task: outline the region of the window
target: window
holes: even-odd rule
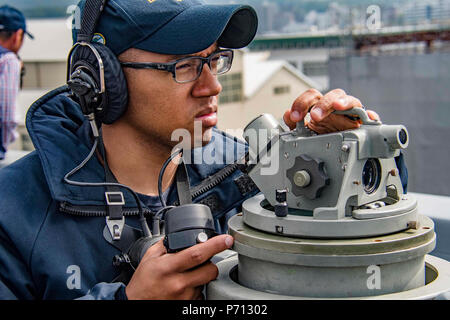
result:
[[[273,90],[275,95],[279,95],[289,93],[290,91],[290,86],[286,85],[287,86],[280,86],[274,87],[274,89]]]
[[[243,89],[242,78],[242,73],[230,73],[219,76],[219,80],[222,86],[222,91],[219,96],[219,103],[229,103],[242,101],[242,93]]]
[[[323,76],[328,74],[328,66],[327,61],[311,61],[307,62],[303,62],[303,73],[308,76]]]

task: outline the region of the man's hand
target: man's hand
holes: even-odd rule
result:
[[[233,243],[233,238],[228,235],[221,235],[212,238],[205,242],[176,253],[168,254],[163,244],[162,240],[157,243],[148,249],[135,272],[126,289],[126,294],[129,300],[136,299],[142,300],[149,299],[185,299],[193,300],[202,298],[202,290],[204,285],[217,278],[218,270],[216,266],[208,260],[213,256],[231,247]]]
[[[306,125],[311,129],[318,133],[328,133],[332,132],[358,128],[360,126],[360,122],[341,115],[331,114],[336,110],[345,110],[357,107],[362,107],[361,101],[354,97],[346,94],[344,90],[340,89],[333,90],[323,95],[317,89],[309,89],[299,96],[294,102],[290,110],[286,111],[283,117],[286,124],[292,129],[296,128],[296,123],[303,120],[310,108],[310,120]],[[373,120],[379,120],[379,116],[373,111],[367,110],[368,116]]]

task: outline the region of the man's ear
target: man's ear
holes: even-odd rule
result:
[[[24,35],[24,30],[22,29],[18,29],[13,35],[11,40],[12,40],[13,46],[13,50],[16,54],[19,51],[23,43]]]

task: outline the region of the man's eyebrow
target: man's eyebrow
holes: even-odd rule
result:
[[[193,57],[198,55],[196,54],[187,54],[183,55],[168,55],[167,61],[169,62],[170,61],[177,60],[188,57]],[[213,48],[215,49],[211,52],[211,54],[219,51],[223,49],[217,46],[217,47]]]
[[[168,55],[167,57],[167,61],[171,61],[181,59],[187,57],[192,56],[194,55]]]

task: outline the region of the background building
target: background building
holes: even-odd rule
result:
[[[356,96],[369,108],[376,111],[384,122],[388,124],[404,124],[408,129],[410,136],[410,144],[404,152],[410,173],[408,185],[410,191],[444,195],[450,195],[450,172],[448,162],[450,158],[450,62],[450,52],[443,52],[423,53],[404,50],[396,54],[392,52],[383,54],[349,54],[343,57],[331,57],[329,63],[330,85],[334,87],[339,87]]]
[[[23,60],[26,71],[23,81],[23,88],[19,93],[17,107],[17,113],[19,137],[11,147],[11,149],[26,150],[31,150],[33,147],[25,127],[25,119],[27,110],[32,103],[47,92],[66,83],[66,75],[67,55],[72,45],[71,30],[68,26],[66,19],[30,19],[27,23],[35,38],[34,40],[25,38],[24,44],[20,52],[21,59]]]
[[[219,97],[219,118],[218,127],[223,130],[230,129],[242,129],[253,119],[263,113],[271,113],[277,118],[281,119],[285,111],[290,108],[294,100],[303,92],[310,88],[319,86],[313,80],[307,77],[287,62],[283,60],[269,60],[270,52],[251,53],[246,50],[235,50],[235,57],[236,60],[230,72],[220,77],[220,81],[223,87],[223,91]]]

